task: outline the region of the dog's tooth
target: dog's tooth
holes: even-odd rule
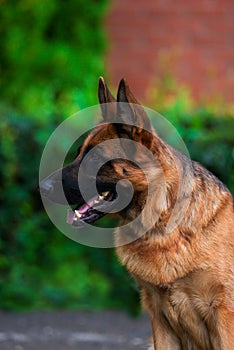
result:
[[[104,191],[106,192],[102,192],[102,196],[105,197],[109,194],[109,191]]]
[[[98,197],[99,199],[95,200],[94,203],[94,204],[98,204],[100,200],[99,201],[100,198],[100,196]]]
[[[83,217],[82,216],[82,214],[80,214],[78,210],[75,210],[76,217],[77,216],[75,219],[77,220],[77,217],[79,218]]]

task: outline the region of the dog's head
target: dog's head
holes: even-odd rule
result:
[[[152,165],[152,158],[148,155],[157,152],[158,137],[153,129],[144,109],[138,102],[130,90],[126,80],[122,79],[118,87],[117,100],[112,96],[103,78],[99,78],[98,94],[103,120],[89,134],[79,149],[76,159],[70,164],[52,174],[40,183],[41,194],[53,201],[61,204],[58,182],[62,180],[63,191],[67,200],[70,205],[76,205],[75,209],[68,212],[67,222],[75,226],[81,226],[84,222],[92,223],[114,209],[118,200],[118,193],[116,185],[121,183],[123,197],[134,193],[129,204],[118,212],[121,216],[126,218],[134,205],[136,215],[140,212],[145,201],[145,194],[148,189],[150,175],[160,174],[160,169]],[[83,179],[86,195],[86,200],[81,193],[78,178],[78,173]],[[92,193],[92,185],[94,181],[98,193]],[[124,182],[119,180],[129,180]]]

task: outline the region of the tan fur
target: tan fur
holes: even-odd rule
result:
[[[155,191],[150,195],[150,209],[142,220],[146,223],[159,213],[159,217],[152,228],[144,235],[130,244],[124,245],[124,239],[120,229],[116,230],[117,253],[121,262],[134,277],[138,284],[141,292],[143,306],[147,309],[151,317],[154,339],[154,348],[158,350],[232,350],[234,346],[234,226],[233,203],[231,194],[221,182],[198,163],[192,162],[190,171],[183,170],[181,165],[189,161],[167,145],[155,135],[149,148],[160,163],[167,186],[166,199],[160,193],[160,172],[153,178]],[[179,183],[178,180],[179,174],[185,184],[191,182],[188,192],[179,198],[182,209],[184,197],[190,196],[190,202],[184,216],[177,226],[168,234],[166,227],[176,200]],[[122,224],[128,223],[141,212],[145,202],[146,190],[142,189],[135,195],[132,206],[127,213],[122,213]],[[141,175],[137,172],[130,178],[135,189],[142,180]],[[130,231],[137,236],[138,227],[130,224]],[[133,102],[130,95],[125,85],[126,98],[129,103]],[[128,173],[132,172],[131,165],[125,164],[125,168]]]

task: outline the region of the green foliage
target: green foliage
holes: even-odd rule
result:
[[[180,84],[168,73],[157,81],[154,88],[151,92],[149,104],[164,116],[174,125],[185,143],[190,153],[191,159],[198,161],[211,171],[225,183],[230,190],[234,193],[234,139],[233,135],[234,125],[234,104],[224,101],[220,96],[215,99],[208,101],[203,101],[203,106],[193,100],[190,90],[187,86]]]
[[[138,297],[136,290],[130,287],[130,279],[118,262],[113,251],[109,249],[96,249],[77,244],[64,236],[54,228],[43,209],[37,188],[38,184],[38,171],[42,147],[36,136],[39,125],[32,121],[27,121],[19,116],[7,116],[0,126],[0,132],[2,136],[0,140],[1,184],[1,198],[0,221],[1,230],[0,251],[0,271],[1,275],[0,284],[0,308],[11,310],[66,308],[89,308],[93,309],[108,308],[125,308],[132,312],[137,309],[136,301]]]
[[[0,177],[1,181],[0,236],[0,308],[10,310],[66,308],[117,308],[136,309],[137,291],[133,288],[129,289],[130,279],[119,264],[112,250],[94,249],[80,245],[70,240],[55,229],[45,213],[37,190],[39,163],[43,147],[51,133],[61,120],[80,109],[97,103],[96,91],[97,79],[104,72],[104,59],[105,39],[101,23],[107,6],[108,0],[96,1],[92,0],[44,1],[38,0],[6,1],[2,0],[1,4],[0,23],[1,28],[0,57],[1,76],[0,135]]]
[[[96,1],[92,0],[45,1],[41,0],[3,1],[1,3],[0,21],[1,25],[1,34],[0,49],[1,53],[0,62],[2,83],[0,92],[4,103],[13,107],[24,115],[30,115],[46,125],[48,120],[52,116],[67,116],[81,108],[86,107],[96,102],[96,96],[90,88],[97,84],[97,77],[103,73],[104,64],[102,55],[105,47],[105,42],[101,23],[107,4],[107,0]]]

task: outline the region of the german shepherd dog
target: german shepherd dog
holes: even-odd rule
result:
[[[98,206],[99,201],[108,205],[116,199],[116,185],[119,180],[126,179],[130,181],[135,192],[129,204],[117,214],[120,218],[122,225],[129,224],[127,234],[137,238],[126,245],[119,234],[120,228],[116,229],[115,236],[118,256],[120,261],[134,278],[140,288],[142,305],[149,313],[152,325],[154,349],[167,350],[234,350],[234,226],[233,199],[231,194],[222,182],[197,162],[191,162],[192,172],[186,172],[188,159],[161,139],[153,128],[144,108],[136,100],[125,79],[120,82],[116,100],[110,92],[103,78],[99,79],[98,95],[103,119],[89,134],[80,148],[76,160],[61,170],[64,193],[69,204],[77,204],[76,210],[68,212],[68,223],[77,226],[82,223],[92,223],[105,215]],[[160,170],[155,168],[141,149],[132,150],[132,156],[140,162],[145,162],[149,172],[152,191],[148,193],[148,185],[144,172],[133,162],[122,158],[106,162],[97,174],[97,187],[99,196],[96,200],[96,208],[92,207],[92,201],[85,202],[80,192],[77,180],[77,176],[82,159],[91,149],[105,141],[114,139],[128,139],[148,149],[160,166]],[[185,183],[190,183],[189,193],[183,192],[184,196],[190,196],[190,200],[182,219],[168,234],[166,228],[178,195],[179,179],[178,173]],[[41,193],[56,202],[56,175],[55,172],[40,183]],[[141,217],[141,227],[147,227],[148,222],[153,222],[145,233],[138,238],[139,223],[135,225],[130,223],[142,212],[146,201],[148,195],[150,204],[147,210]],[[90,166],[99,160],[100,155],[90,159]],[[164,196],[161,189],[162,176],[165,182]],[[126,109],[130,117],[130,123],[126,116]],[[87,170],[87,178],[91,176]],[[112,121],[118,119],[118,124]],[[108,152],[113,152],[109,147]],[[105,152],[100,156],[105,157]]]

